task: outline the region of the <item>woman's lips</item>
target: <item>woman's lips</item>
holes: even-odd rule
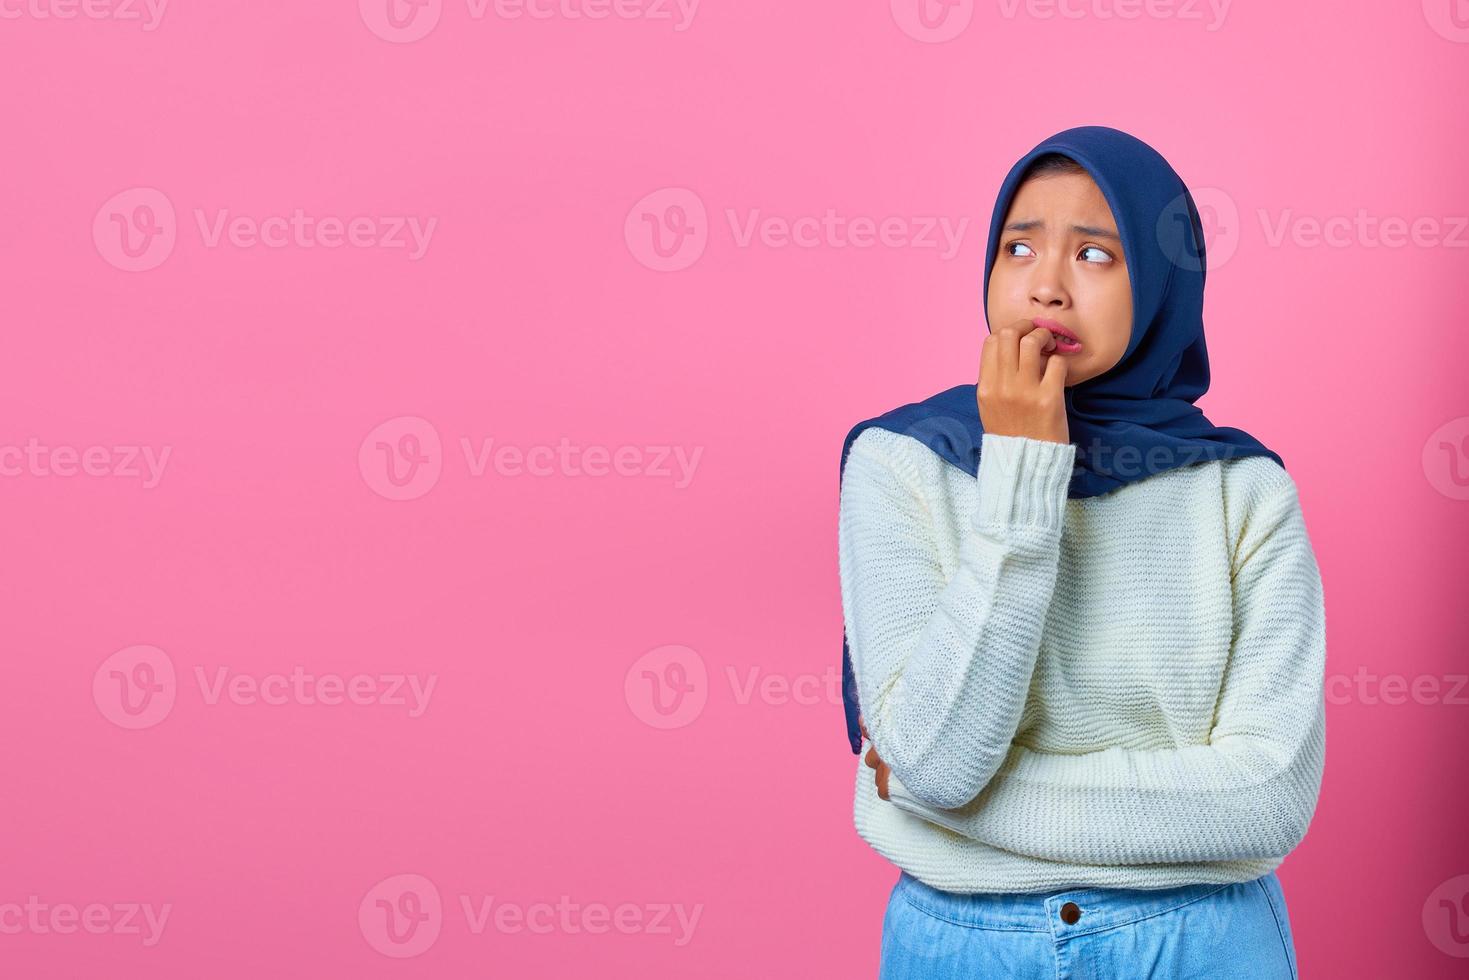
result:
[[[1056,321],[1046,318],[1038,317],[1031,320],[1036,327],[1044,327],[1052,333],[1055,343],[1054,353],[1072,353],[1079,352],[1082,348],[1081,343],[1073,332]]]

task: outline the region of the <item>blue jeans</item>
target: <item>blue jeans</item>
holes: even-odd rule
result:
[[[1233,884],[1197,884],[1154,890],[1088,887],[1031,894],[999,893],[955,894],[930,887],[903,871],[892,890],[883,923],[879,980],[942,980],[946,978],[1093,979],[1112,978],[1297,980],[1296,959],[1283,891],[1274,871],[1250,881]]]

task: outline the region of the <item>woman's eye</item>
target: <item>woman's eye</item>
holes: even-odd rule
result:
[[[1006,249],[1007,253],[1014,256],[1016,253],[1010,250],[1017,247],[1029,250],[1029,246],[1022,242],[1016,241],[1007,244]]]
[[[1111,257],[1101,248],[1094,246],[1086,246],[1082,251],[1083,256],[1088,252],[1094,252],[1102,258],[1095,260],[1100,262],[1110,261]]]

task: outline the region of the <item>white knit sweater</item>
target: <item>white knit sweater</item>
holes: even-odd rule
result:
[[[977,478],[951,465],[911,436],[872,427],[853,440],[842,483],[839,527],[841,600],[864,721],[880,757],[891,767],[890,801],[877,796],[873,770],[856,758],[856,830],[879,854],[929,885],[954,892],[1035,892],[1077,886],[1168,887],[1188,883],[1245,881],[1271,871],[1302,840],[1314,811],[1323,773],[1325,624],[1322,585],[1292,478],[1268,456],[1180,466],[1094,498],[1067,498],[1075,445],[985,433]]]

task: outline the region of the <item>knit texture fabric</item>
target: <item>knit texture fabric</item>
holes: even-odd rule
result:
[[[853,442],[842,480],[839,525],[841,601],[864,722],[880,757],[891,767],[888,801],[877,796],[873,772],[858,755],[854,819],[859,835],[888,860],[931,886],[954,892],[1036,892],[1079,886],[1151,888],[1246,881],[1273,870],[1303,838],[1315,809],[1325,763],[1325,624],[1322,585],[1293,480],[1272,458],[1254,456],[1179,467],[1097,497],[1067,498],[1076,445],[985,433],[976,477],[949,465],[912,436],[871,427]]]

